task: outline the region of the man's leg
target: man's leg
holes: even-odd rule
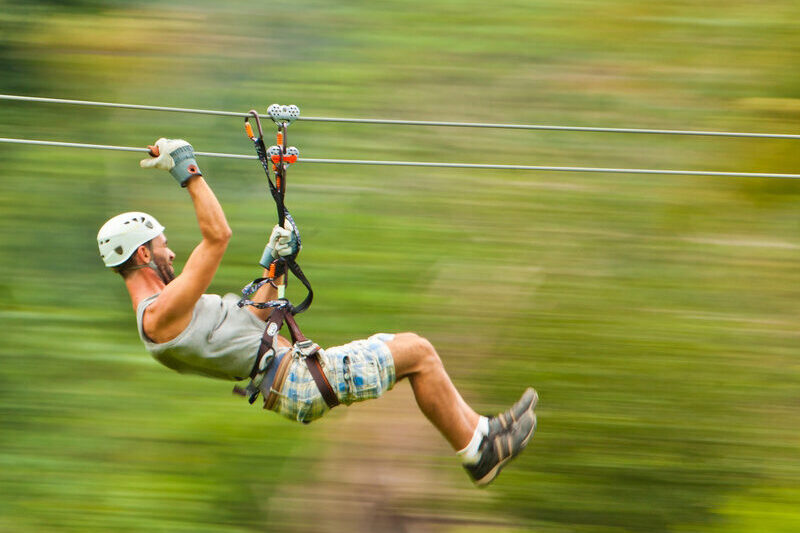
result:
[[[536,417],[533,410],[539,397],[532,388],[528,388],[520,399],[506,412],[491,418],[481,417],[463,400],[448,376],[433,346],[425,339],[413,333],[397,334],[387,345],[393,355],[396,379],[408,377],[420,409],[445,437],[461,457],[463,466],[476,485],[485,486],[492,482],[506,463],[514,458],[526,447],[536,428]]]
[[[417,403],[424,414],[444,436],[455,450],[461,450],[471,441],[480,417],[463,399],[451,381],[435,349],[429,341],[413,333],[400,333],[387,343],[393,357],[397,381],[407,376],[411,384]]]

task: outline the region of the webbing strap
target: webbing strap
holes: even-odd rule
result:
[[[308,280],[300,267],[293,258],[288,258],[286,262],[289,269],[304,286],[307,290],[307,294],[303,301],[298,306],[292,306],[292,314],[298,314],[303,312],[309,308],[313,300],[314,294],[309,281]]]

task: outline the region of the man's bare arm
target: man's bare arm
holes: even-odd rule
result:
[[[169,330],[182,331],[189,324],[195,304],[210,284],[219,266],[232,234],[221,206],[213,192],[201,176],[197,176],[188,181],[187,188],[193,201],[198,223],[202,236],[202,240],[190,255],[181,274],[165,287],[158,298],[148,308],[145,318],[146,331],[158,332]]]
[[[251,299],[255,302],[259,303],[277,299],[278,295],[277,289],[271,283],[266,283],[255,293]],[[266,321],[273,309],[272,308],[258,309],[252,306],[248,306],[247,309],[262,321]],[[276,338],[276,344],[280,347],[291,347],[291,342],[279,334]],[[284,275],[280,275],[274,280],[276,285],[280,285],[284,283]],[[268,269],[264,269],[262,277],[268,277]]]
[[[251,298],[254,302],[261,303],[277,299],[278,295],[277,289],[271,283],[265,283]],[[247,306],[248,310],[261,320],[266,321],[272,310],[271,308],[259,309],[252,306]],[[276,278],[274,281],[276,285],[280,285],[284,283],[284,277],[283,275]],[[268,269],[264,269],[262,277],[268,277]]]

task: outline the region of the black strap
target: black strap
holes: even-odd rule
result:
[[[276,204],[279,226],[282,228],[287,217],[295,227],[294,221],[285,206],[286,174],[283,162],[283,154],[287,145],[287,128],[285,123],[280,125],[282,136],[282,143],[279,163],[275,168],[276,184],[272,181],[269,170],[270,162],[263,140],[263,132],[257,111],[251,109],[244,122],[249,126],[249,119],[254,118],[258,134],[251,137],[259,160],[266,174],[270,192]],[[308,309],[313,301],[313,291],[309,281],[292,256],[279,261],[278,268],[283,264],[297,277],[307,290],[307,294],[303,301],[297,306],[291,306],[290,310],[291,314],[299,314]],[[243,299],[239,305],[253,305],[253,303]],[[256,307],[272,307],[272,305],[259,306]],[[298,234],[298,247],[300,243]],[[262,281],[262,278],[256,281]]]
[[[303,312],[309,308],[313,300],[314,295],[310,283],[299,266],[293,258],[286,260],[286,264],[290,270],[304,286],[307,290],[307,294],[304,300],[298,306],[292,306],[292,314],[298,314]]]
[[[282,158],[282,152],[286,145],[286,128],[283,127],[284,142],[281,148],[280,164],[275,167],[275,174],[277,185],[271,180],[269,167],[271,163],[263,139],[263,132],[259,116],[256,110],[249,110],[249,116],[245,118],[245,123],[248,123],[251,116],[255,121],[258,134],[252,138],[255,148],[257,156],[263,167],[266,175],[270,192],[275,202],[280,226],[283,227],[283,223],[286,215],[286,210],[284,201],[286,185],[285,175]]]

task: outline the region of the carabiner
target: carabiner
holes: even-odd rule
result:
[[[254,142],[258,140],[263,139],[263,132],[258,112],[252,108],[248,113],[244,120],[245,124],[245,130],[248,137]],[[249,121],[251,117],[255,119],[257,129],[258,133],[258,138],[254,135],[252,127]]]

